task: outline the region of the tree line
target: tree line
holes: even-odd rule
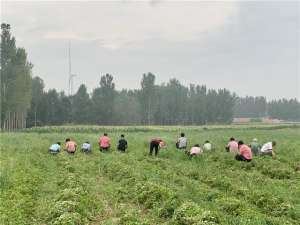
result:
[[[264,117],[268,117],[282,120],[293,121],[300,121],[300,102],[296,99],[284,99],[274,100],[267,102],[266,98],[261,96],[259,97],[254,97],[248,96],[243,98],[237,98],[234,109],[234,117],[258,118]]]
[[[20,48],[16,47],[16,43],[15,38],[11,36],[10,29],[10,25],[2,23],[1,26],[1,58],[0,97],[0,120],[1,128],[8,129],[24,128],[26,125],[26,116],[27,112],[30,108],[31,100],[31,87],[32,75],[31,73],[32,65],[27,59],[27,54],[24,48]]]
[[[1,24],[1,31],[1,100],[0,104],[1,108],[1,128],[7,130],[34,126],[51,125],[58,125],[70,123],[77,124],[122,125],[198,125],[216,123],[231,123],[234,117],[249,117],[253,118],[267,116],[280,119],[298,121],[300,120],[300,103],[295,99],[289,100],[285,99],[268,102],[264,97],[249,97],[241,98],[227,89],[210,89],[203,85],[192,84],[185,86],[176,79],[170,79],[167,83],[157,84],[155,75],[149,72],[142,75],[140,88],[132,90],[125,89],[121,90],[116,90],[113,76],[109,73],[101,76],[98,86],[89,94],[86,86],[82,84],[74,95],[69,96],[54,89],[45,90],[44,81],[38,77],[32,77],[32,64],[28,61],[25,49],[16,47],[15,38],[11,36],[9,24]]]
[[[87,87],[82,84],[73,96],[67,96],[62,92],[58,92],[54,89],[44,91],[44,83],[40,77],[34,77],[32,83],[32,96],[31,106],[28,116],[28,126],[41,125],[58,125],[67,123],[84,124],[117,125],[185,125],[215,123],[231,123],[233,116],[233,108],[235,101],[235,95],[225,89],[214,90],[205,88],[207,86],[193,85],[187,87],[183,85],[176,79],[170,79],[168,83],[159,85],[155,84],[155,75],[151,73],[143,74],[140,89],[132,90],[124,89],[120,91],[116,90],[112,75],[108,74],[101,76],[99,86],[93,90],[90,95],[87,91]]]
[[[188,87],[184,86],[176,79],[170,79],[168,83],[163,83],[159,85],[155,83],[155,75],[151,73],[147,73],[142,75],[141,85],[141,89],[129,90],[124,89],[120,91],[116,90],[112,75],[108,74],[101,76],[99,86],[93,90],[90,95],[87,91],[87,87],[82,84],[73,96],[66,96],[63,91],[59,93],[54,89],[44,91],[44,84],[41,78],[37,77],[33,78],[32,87],[33,97],[31,103],[31,109],[28,115],[29,126],[40,125],[57,125],[69,123],[80,124],[121,125],[199,125],[217,123],[231,123],[234,117],[248,117],[253,118],[270,117],[285,120],[300,121],[300,103],[295,99],[288,100],[284,99],[267,102],[266,97],[247,97],[243,98],[239,97],[225,89],[214,90],[210,89],[203,85],[196,85],[192,84]]]

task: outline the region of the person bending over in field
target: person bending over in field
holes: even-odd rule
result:
[[[125,152],[126,148],[127,150],[128,144],[125,138],[124,134],[122,134],[120,139],[118,143],[117,149],[121,152]]]
[[[206,141],[205,142],[203,146],[204,151],[211,151],[212,149],[212,145],[208,140]]]
[[[238,144],[232,136],[229,141],[229,142],[225,148],[227,152],[238,152]]]
[[[60,152],[61,147],[61,143],[59,142],[56,143],[51,145],[49,149],[49,153],[55,154]]]
[[[190,150],[190,155],[189,153],[190,157],[191,157],[199,155],[203,153],[203,150],[201,149],[199,144],[195,144]]]
[[[77,144],[69,138],[67,138],[65,142],[66,142],[66,144],[65,148],[68,153],[73,154],[75,153],[77,146]]]
[[[99,147],[101,152],[104,152],[109,150],[110,146],[110,139],[107,134],[108,133],[104,133],[104,135],[99,138]]]
[[[251,143],[250,143],[249,147],[250,147],[252,152],[254,155],[258,155],[260,150],[260,146],[257,139],[255,137]]]
[[[276,142],[274,141],[270,142],[268,142],[263,145],[260,150],[260,154],[263,155],[268,155],[272,156],[273,159],[277,158],[276,157],[275,151],[274,149],[276,145]]]
[[[91,151],[91,144],[87,141],[83,143],[81,147],[81,151],[85,153],[90,153]]]
[[[151,138],[150,145],[150,150],[149,155],[152,156],[153,152],[154,149],[155,151],[155,156],[157,156],[160,148],[164,148],[165,146],[165,144],[162,139],[158,138],[153,138],[152,140]]]
[[[179,149],[186,149],[187,147],[187,138],[186,138],[184,133],[181,133],[180,135],[180,139],[179,137],[176,143],[176,148]]]
[[[252,159],[252,152],[250,147],[245,144],[244,143],[243,141],[239,141],[238,144],[239,152],[235,157],[235,159],[239,161],[243,161],[250,162]]]

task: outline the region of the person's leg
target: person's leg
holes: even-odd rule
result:
[[[236,160],[239,161],[245,161],[244,157],[241,155],[237,154],[235,157]]]
[[[261,155],[264,156],[272,156],[272,151],[269,151],[265,152],[261,152]]]
[[[159,145],[157,143],[155,146],[155,156],[159,155],[158,154],[159,149]]]
[[[154,147],[154,145],[151,141],[150,146],[150,150],[149,155],[152,155]]]

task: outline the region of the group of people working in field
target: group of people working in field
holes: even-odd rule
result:
[[[276,141],[268,142],[261,146],[255,137],[249,145],[247,145],[241,140],[237,141],[232,137],[229,141],[225,148],[227,152],[236,153],[235,159],[239,161],[243,161],[250,162],[254,155],[270,155],[275,159],[275,153],[274,148],[276,145]],[[181,133],[175,145],[177,149],[182,150],[190,157],[192,157],[203,154],[205,150],[207,152],[212,151],[212,144],[207,139],[201,147],[200,144],[195,144],[187,151],[188,143],[188,139],[186,138],[184,133]],[[150,148],[149,155],[153,155],[157,156],[159,152],[159,149],[166,147],[166,143],[160,138],[154,138],[150,140]],[[99,138],[99,149],[102,153],[108,151],[111,147],[111,140],[105,132],[104,135]],[[77,143],[69,138],[65,139],[65,149],[68,153],[73,154],[77,151]],[[121,152],[125,152],[128,147],[128,143],[123,134],[122,134],[118,142],[117,149]],[[91,153],[92,147],[88,140],[81,145],[81,151],[85,153]],[[58,142],[50,146],[49,151],[51,153],[56,153],[60,152],[62,143]]]
[[[243,161],[250,162],[254,155],[269,155],[275,158],[276,156],[274,149],[276,145],[275,141],[265,143],[261,146],[255,137],[252,142],[248,145],[241,140],[237,141],[232,137],[229,142],[225,147],[226,151],[236,154],[235,159],[239,161]],[[212,151],[212,144],[208,140],[203,143],[202,149],[198,143],[192,146],[190,150],[187,150],[187,146],[188,140],[182,132],[176,143],[176,148],[183,150],[191,157],[199,155],[206,151]],[[155,151],[156,156],[157,155],[159,147],[164,147],[165,143],[160,139],[153,139],[150,144],[150,155],[152,155],[153,149],[154,147]]]
[[[102,152],[108,151],[110,149],[111,145],[111,141],[106,132],[104,135],[99,138],[99,150]],[[71,154],[75,153],[77,149],[77,143],[69,138],[68,137],[65,141],[65,148],[64,150]],[[128,144],[126,140],[124,135],[122,134],[118,142],[118,144],[117,149],[122,152],[125,152],[128,146]],[[81,151],[85,153],[89,153],[92,151],[92,147],[88,140],[81,145]],[[54,153],[59,153],[61,149],[61,144],[62,143],[58,142],[50,146],[49,151],[51,153],[56,154]]]
[[[266,143],[261,146],[256,138],[254,138],[252,142],[248,145],[247,145],[241,140],[237,142],[233,137],[231,138],[230,138],[229,142],[226,147],[225,146],[227,152],[237,153],[236,154],[235,159],[239,161],[245,161],[249,162],[253,159],[253,155],[269,155],[273,157],[273,158],[277,157],[274,149],[276,145],[276,141],[268,142]]]

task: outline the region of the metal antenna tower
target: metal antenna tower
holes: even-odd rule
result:
[[[68,92],[69,96],[72,96],[73,94],[74,81],[73,81],[75,76],[77,76],[76,74],[72,74],[71,61],[71,43],[69,42],[68,54],[69,58],[69,72],[68,87]]]

